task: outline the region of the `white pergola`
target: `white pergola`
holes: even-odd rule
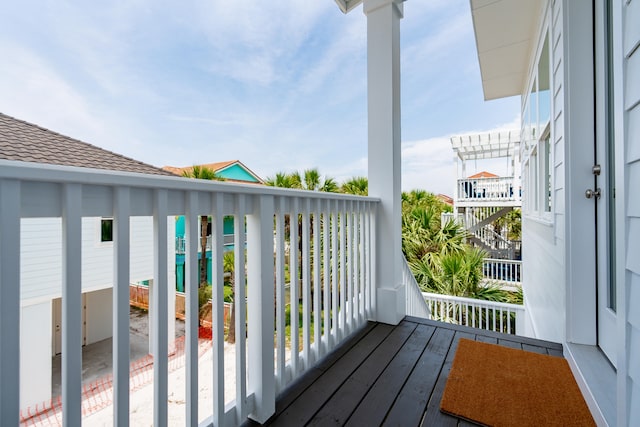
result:
[[[520,130],[512,130],[508,131],[480,134],[471,135],[451,136],[451,142],[452,148],[455,154],[461,161],[513,157],[517,154],[520,143]]]

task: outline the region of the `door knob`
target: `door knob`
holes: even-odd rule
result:
[[[599,199],[601,196],[601,189],[599,188],[595,189],[597,190],[593,190],[589,189],[585,191],[585,197],[588,199],[593,199],[591,198]]]

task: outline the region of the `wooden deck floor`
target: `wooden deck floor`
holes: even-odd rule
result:
[[[471,426],[468,422],[441,413],[439,407],[445,385],[459,339],[464,338],[493,343],[519,349],[558,356],[562,356],[562,348],[560,344],[503,334],[411,317],[406,317],[397,327],[371,322],[293,384],[279,396],[276,405],[276,414],[265,424],[274,426],[333,425],[368,426],[387,425],[408,427],[413,426]],[[249,421],[246,425],[258,425]]]

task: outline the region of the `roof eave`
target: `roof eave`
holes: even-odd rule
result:
[[[535,46],[534,39],[536,35],[537,25],[541,17],[543,0],[470,0],[471,10],[478,57],[485,100],[497,99],[522,94],[527,76],[531,49]]]
[[[345,14],[349,12],[357,6],[362,3],[363,0],[335,0],[337,4],[341,11]]]

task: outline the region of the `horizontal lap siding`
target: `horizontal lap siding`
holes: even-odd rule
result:
[[[62,234],[60,218],[27,218],[21,220],[21,299],[27,304],[61,296]],[[107,288],[112,286],[113,266],[113,243],[100,243],[100,218],[82,218],[82,248],[83,266],[82,271],[83,291]],[[131,217],[131,281],[150,280],[153,276],[153,225],[151,217]],[[169,221],[170,225],[169,236],[169,247],[173,248],[174,243],[173,222]],[[169,269],[171,278],[174,270],[173,259],[170,255]]]
[[[640,359],[640,190],[640,53],[638,47],[640,43],[640,1],[635,0],[628,3],[623,1],[623,17],[625,25],[623,42],[625,58],[624,69],[624,100],[626,124],[625,149],[626,171],[627,228],[626,253],[625,265],[626,269],[626,282],[628,291],[627,310],[628,343],[627,347],[628,379],[628,419],[631,424],[640,420]]]

